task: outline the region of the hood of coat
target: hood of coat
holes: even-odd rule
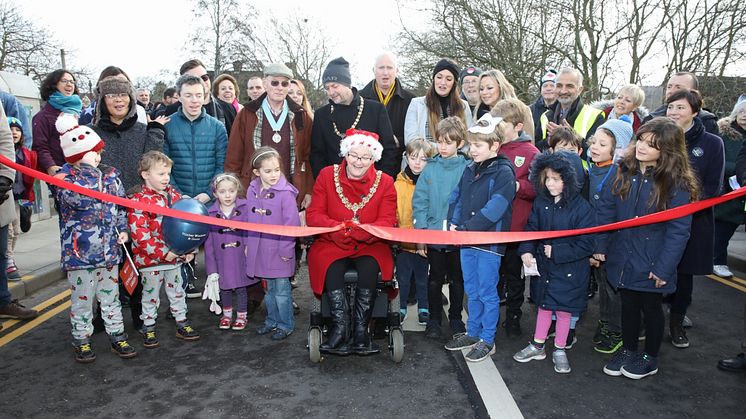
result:
[[[236,200],[234,209],[232,214],[229,218],[231,219],[246,213],[247,201],[243,198],[237,198]],[[208,210],[208,216],[215,216],[219,218],[225,218],[225,217],[220,208],[220,204],[216,199],[215,201]]]
[[[735,121],[728,117],[718,119],[718,126],[721,136],[723,140],[740,141],[746,140],[746,135],[744,135],[744,131],[740,131],[735,125],[736,125]]]
[[[560,174],[564,184],[562,196],[562,201],[569,201],[580,193],[580,186],[577,180],[578,176],[576,169],[576,165],[572,160],[573,155],[569,153],[561,152],[555,153],[543,153],[536,156],[533,160],[529,176],[529,180],[533,183],[535,189],[538,195],[551,200],[553,199],[545,185],[541,183],[540,175],[544,169],[548,168]]]

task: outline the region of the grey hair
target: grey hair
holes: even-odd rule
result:
[[[398,64],[398,60],[395,54],[389,51],[384,51],[382,52],[376,56],[374,63],[374,69],[380,59],[385,57],[390,58],[394,65],[394,67],[398,69],[399,65]]]
[[[740,100],[735,104],[733,109],[729,117],[732,121],[736,119],[738,113],[745,108],[746,108],[746,98]]]
[[[151,93],[149,89],[145,87],[139,87],[141,88],[137,88],[136,92],[139,93],[143,91],[149,92],[147,93],[149,94]]]
[[[569,74],[573,75],[577,79],[578,87],[582,87],[583,85],[583,77],[582,73],[578,70],[574,68],[568,67],[564,67],[559,70],[558,76],[565,74]]]

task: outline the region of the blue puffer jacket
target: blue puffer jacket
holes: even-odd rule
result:
[[[511,161],[499,154],[498,156],[480,163],[473,162],[467,166],[457,186],[453,191],[449,200],[449,225],[457,225],[456,229],[460,231],[480,231],[491,232],[510,231],[512,211],[512,203],[516,193],[515,176]],[[479,247],[504,256],[505,244],[479,246]]]
[[[689,238],[692,215],[665,222],[615,231],[609,234],[599,234],[597,252],[606,255],[606,266],[609,281],[614,287],[642,291],[669,294],[676,290],[677,268]],[[604,188],[601,204],[597,213],[597,222],[601,225],[634,218],[657,212],[656,207],[649,202],[654,182],[652,169],[648,169],[644,174],[638,173],[631,176],[631,187],[626,200],[611,193],[612,188]],[[667,208],[673,208],[689,203],[690,195],[688,191],[677,187],[673,192]],[[655,281],[648,278],[651,272],[666,282],[666,286],[655,288]],[[614,166],[613,171],[629,169]],[[609,177],[614,178],[617,173],[612,173]]]
[[[461,154],[445,159],[438,155],[430,161],[420,175],[418,179],[412,199],[414,229],[443,230],[448,214],[448,200],[451,193],[458,183],[466,167],[470,163]],[[438,248],[442,248],[445,246],[432,246]]]
[[[164,153],[174,160],[171,175],[171,183],[181,193],[190,197],[194,197],[201,193],[205,193],[212,197],[210,182],[214,176],[223,172],[227,143],[227,137],[226,130],[223,124],[213,117],[208,115],[203,108],[200,116],[192,122],[182,113],[181,106],[176,113],[170,115],[171,121],[166,125],[167,139],[164,143]]]
[[[105,202],[61,188],[55,188],[60,213],[61,269],[67,271],[94,268],[112,267],[120,263],[122,256],[121,245],[117,244],[117,232],[128,232],[126,209],[110,203]],[[125,191],[116,169],[101,165],[97,168],[83,164],[79,168],[66,163],[56,176],[67,182],[90,189],[125,198]]]
[[[585,311],[587,304],[587,289],[590,272],[589,258],[593,252],[594,241],[591,235],[584,235],[525,242],[521,243],[518,250],[519,254],[530,253],[536,258],[540,276],[531,278],[531,298],[542,309],[563,311],[578,315]],[[545,154],[536,157],[532,165],[530,178],[538,192],[525,231],[544,231],[578,229],[594,226],[591,206],[581,195],[578,186],[575,165],[561,153]],[[561,175],[564,185],[562,199],[556,203],[545,186],[540,181],[540,173],[548,167]],[[543,245],[551,245],[550,257],[546,257]]]

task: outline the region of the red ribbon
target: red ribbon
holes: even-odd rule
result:
[[[699,211],[746,195],[746,188],[743,187],[735,191],[713,198],[692,203],[671,209],[640,217],[606,225],[574,230],[528,232],[458,232],[414,229],[404,229],[361,224],[356,226],[377,237],[389,241],[446,245],[473,245],[518,242],[596,233],[634,227],[663,222],[689,215]],[[75,185],[18,164],[0,155],[0,163],[30,176],[61,188],[65,188],[90,197],[122,206],[190,221],[225,227],[262,233],[293,237],[302,237],[333,232],[353,226],[348,222],[331,227],[297,227],[240,222],[190,213],[138,202],[88,189]]]

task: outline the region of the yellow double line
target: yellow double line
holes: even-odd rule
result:
[[[43,313],[36,318],[26,323],[20,327],[0,337],[0,347],[2,347],[53,317],[59,313],[69,308],[72,303],[68,300],[48,311]],[[68,289],[37,305],[33,309],[41,312],[51,306],[61,301],[70,297],[71,291]],[[21,322],[21,320],[10,320],[2,323],[4,331]]]
[[[734,276],[727,279],[716,276],[711,274],[706,276],[711,279],[738,290],[742,292],[746,293],[746,280]]]

